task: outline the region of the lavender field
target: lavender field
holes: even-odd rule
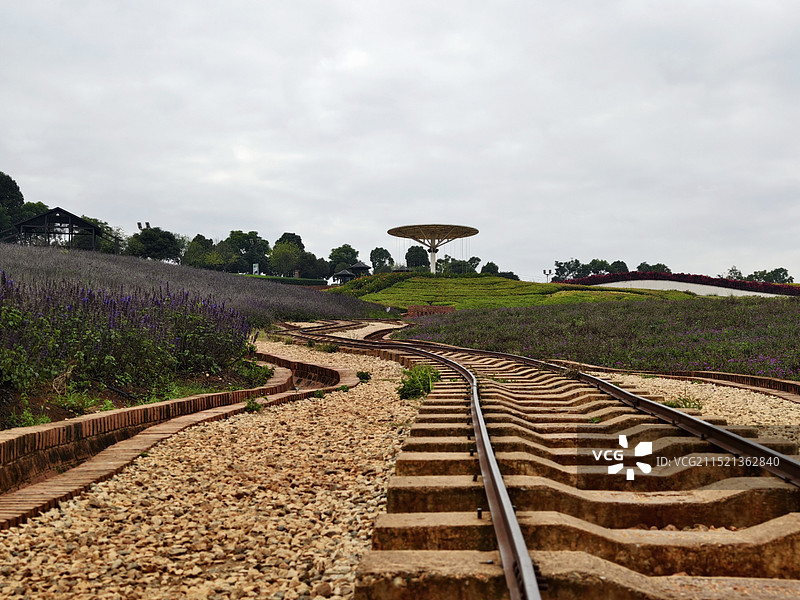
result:
[[[0,244],[0,270],[15,281],[47,286],[66,281],[77,282],[89,289],[124,290],[127,294],[148,293],[167,287],[173,290],[182,290],[194,295],[213,298],[216,302],[241,312],[252,326],[261,328],[281,320],[307,320],[332,318],[357,318],[381,315],[384,307],[345,296],[328,294],[297,286],[288,286],[257,278],[246,277],[125,256],[117,256],[85,251],[68,251],[38,247],[25,247],[9,244]]]
[[[459,311],[455,313],[416,319],[418,326],[396,335],[458,345],[513,353],[540,359],[567,359],[609,367],[652,371],[712,370],[800,380],[800,298],[734,298],[667,301],[570,304],[539,307]]]
[[[0,244],[0,422],[7,416],[14,422],[15,402],[27,406],[28,395],[63,404],[72,395],[115,390],[128,399],[146,400],[163,393],[178,380],[209,377],[223,372],[250,387],[260,384],[267,373],[243,360],[251,350],[250,337],[255,328],[265,328],[275,321],[384,315],[383,308],[353,298],[327,295],[316,291],[254,279],[126,257],[89,252]]]

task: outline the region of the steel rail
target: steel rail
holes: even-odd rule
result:
[[[722,450],[731,454],[738,458],[753,459],[753,465],[766,470],[790,484],[800,487],[800,461],[755,442],[678,410],[629,392],[607,381],[580,371],[575,371],[578,380],[591,385],[639,411],[651,415],[711,444]],[[478,354],[511,360],[541,369],[546,369],[562,374],[571,370],[560,365],[517,355],[487,350],[474,350]],[[440,350],[461,350],[454,347],[439,346]],[[421,346],[437,346],[436,344],[420,341]]]
[[[467,367],[452,359],[421,348],[383,341],[362,341],[326,335],[320,331],[326,329],[325,325],[313,327],[315,337],[323,337],[327,340],[343,340],[343,345],[365,348],[400,349],[446,365],[458,372],[470,384],[470,413],[474,431],[479,464],[502,565],[511,600],[541,600],[539,586],[529,552],[495,456],[482,412],[477,378]],[[298,337],[310,337],[293,329],[292,334]]]

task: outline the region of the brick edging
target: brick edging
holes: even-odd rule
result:
[[[6,493],[68,468],[75,466],[110,447],[141,432],[149,427],[187,415],[245,402],[249,398],[271,396],[294,390],[294,377],[315,381],[324,389],[333,389],[333,386],[347,385],[351,387],[359,383],[354,372],[312,363],[304,363],[258,352],[256,359],[278,365],[279,369],[273,379],[279,378],[275,384],[251,389],[197,395],[155,403],[80,416],[72,419],[28,427],[16,428],[0,432],[0,493]]]

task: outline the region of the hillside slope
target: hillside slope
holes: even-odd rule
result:
[[[363,282],[356,288],[351,288],[353,294],[367,301],[404,309],[411,305],[432,305],[453,306],[458,309],[516,307],[571,303],[653,299],[687,299],[693,296],[685,292],[665,291],[629,290],[623,291],[562,284],[549,284],[518,281],[493,276],[459,277],[412,276],[404,278],[384,278],[389,286],[364,294],[359,292],[379,287],[380,275],[372,278],[374,282]],[[339,293],[348,294],[347,286],[343,286]]]
[[[36,286],[44,286],[63,281],[72,281],[91,289],[124,290],[126,294],[136,295],[137,291],[167,288],[174,293],[182,290],[221,303],[244,314],[252,326],[264,327],[277,320],[307,320],[331,318],[364,318],[372,316],[385,315],[382,308],[352,297],[331,295],[299,286],[283,285],[262,279],[169,264],[156,261],[77,250],[67,250],[45,247],[29,247],[0,243],[0,272],[10,279]]]

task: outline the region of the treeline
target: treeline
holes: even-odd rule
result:
[[[630,272],[625,262],[621,260],[611,262],[601,259],[593,259],[587,263],[583,263],[576,258],[566,261],[556,261],[552,281],[557,282],[562,282],[567,280],[580,279],[594,275],[600,275],[626,273]],[[671,273],[669,267],[662,263],[651,264],[643,262],[635,270],[639,272],[648,272]]]
[[[579,260],[574,258],[568,261],[556,261],[552,281],[557,282],[580,280],[593,276],[627,273],[631,272],[624,261],[618,260],[611,262],[600,259],[593,259],[587,263],[583,263]],[[725,272],[716,277],[723,279],[761,283],[790,284],[794,282],[787,269],[780,267],[770,270],[760,270],[746,276],[734,265]],[[644,273],[656,273],[671,274],[672,272],[668,266],[662,263],[651,264],[643,262],[636,267],[635,272]]]
[[[331,250],[327,257],[319,257],[307,250],[301,236],[292,232],[284,232],[272,245],[256,231],[232,230],[224,240],[214,240],[199,233],[191,238],[147,224],[133,235],[125,236],[121,229],[99,219],[82,215],[83,219],[92,223],[104,231],[108,238],[94,241],[101,252],[122,254],[228,273],[252,273],[309,279],[327,279],[359,262],[359,252],[349,244],[344,244]],[[0,232],[9,229],[13,224],[48,211],[49,207],[41,202],[33,203],[26,202],[17,184],[10,176],[0,172]],[[449,274],[464,273],[476,273],[481,259],[472,256],[469,260],[458,260],[447,255],[437,261],[437,272]],[[389,251],[377,246],[369,254],[370,268],[374,274],[390,272],[397,266]],[[409,248],[405,256],[405,265],[409,270],[430,270],[428,253],[420,244]],[[479,271],[517,279],[516,275],[510,272],[501,272],[498,266],[490,260]],[[91,249],[93,241],[87,236],[72,239],[72,247]]]

